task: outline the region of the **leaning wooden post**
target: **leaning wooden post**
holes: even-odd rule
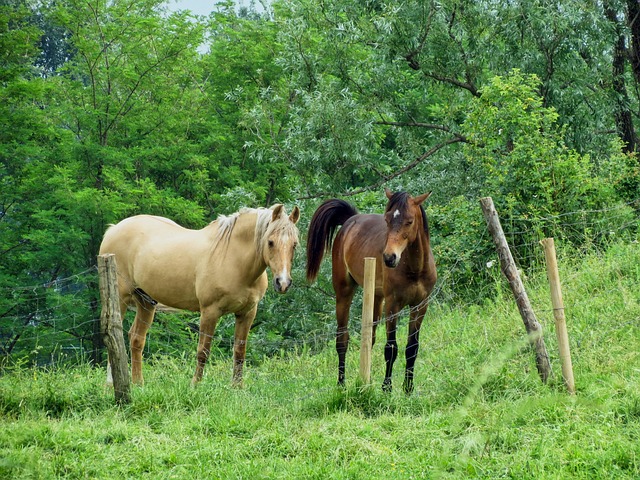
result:
[[[373,325],[373,313],[375,289],[375,280],[376,258],[367,256],[364,260],[364,283],[361,334],[360,359],[360,379],[364,385],[370,384],[371,360]]]
[[[502,271],[508,280],[529,337],[530,342],[535,347],[537,368],[543,383],[546,383],[552,372],[549,358],[542,334],[542,329],[535,316],[514,261],[507,242],[491,197],[485,197],[480,200],[484,216],[497,249]]]
[[[130,402],[130,379],[128,365],[128,359],[124,339],[117,281],[117,266],[114,254],[105,254],[98,256],[98,266],[100,285],[100,292],[102,307],[100,324],[103,340],[107,348],[112,375],[116,402],[122,404]]]
[[[554,315],[559,352],[561,363],[562,372],[565,384],[570,394],[575,394],[575,385],[567,329],[564,312],[564,307],[559,276],[554,242],[554,238],[545,238],[540,243],[544,246],[547,271],[549,282]]]

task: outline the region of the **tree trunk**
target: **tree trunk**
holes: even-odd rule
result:
[[[635,152],[637,148],[637,138],[631,112],[629,107],[630,103],[625,81],[624,74],[627,55],[626,41],[622,26],[615,11],[608,1],[605,5],[605,14],[607,18],[614,26],[617,36],[613,54],[612,75],[612,84],[616,97],[615,121],[618,134],[623,142],[623,151],[627,153]],[[638,56],[637,44],[640,39],[640,24],[630,17],[629,21],[632,34],[632,42],[634,46],[631,59],[634,75],[638,82],[640,79],[640,60]],[[627,0],[630,15],[634,3],[633,10],[638,10],[637,1]]]

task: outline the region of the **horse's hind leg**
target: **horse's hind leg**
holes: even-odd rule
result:
[[[414,387],[413,383],[414,377],[414,367],[419,348],[419,334],[422,322],[427,310],[427,302],[422,302],[425,303],[414,307],[411,306],[408,339],[405,353],[406,359],[406,363],[405,378],[403,386],[405,393],[411,393]]]
[[[142,372],[142,353],[146,340],[146,336],[154,318],[155,308],[155,304],[136,297],[136,313],[134,321],[129,331],[129,337],[131,356],[131,362],[132,382],[140,385],[144,384]]]
[[[336,294],[336,315],[337,321],[336,344],[336,350],[338,354],[338,386],[344,386],[345,382],[345,370],[346,354],[348,349],[349,339],[348,325],[349,319],[349,314],[351,305],[355,291],[355,285],[344,285],[340,288],[334,287]]]

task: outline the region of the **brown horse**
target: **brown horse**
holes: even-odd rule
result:
[[[336,346],[339,360],[338,373],[338,385],[345,385],[345,357],[349,340],[348,326],[350,306],[357,286],[364,283],[364,257],[375,257],[377,261],[374,301],[374,323],[373,340],[375,344],[375,326],[380,322],[383,300],[385,307],[387,342],[385,348],[386,372],[382,387],[386,391],[391,391],[392,368],[397,356],[396,328],[399,313],[406,305],[410,307],[408,342],[406,348],[406,366],[404,389],[409,394],[413,389],[414,366],[419,346],[419,331],[427,308],[429,295],[437,279],[436,268],[430,245],[430,237],[426,215],[422,203],[429,197],[430,192],[413,198],[404,192],[393,193],[386,189],[388,200],[385,214],[359,214],[353,206],[343,200],[335,199],[327,200],[316,210],[311,221],[307,241],[307,280],[313,282],[317,276],[324,253],[332,249],[332,282],[336,297],[337,337]],[[336,229],[342,225],[334,240]]]
[[[123,317],[128,305],[136,305],[136,316],[129,332],[132,375],[133,382],[143,384],[142,353],[148,329],[153,321],[156,305],[160,303],[170,307],[201,312],[196,371],[191,382],[195,384],[201,380],[216,326],[221,315],[235,313],[235,329],[233,353],[233,384],[241,386],[248,334],[256,314],[258,303],[264,295],[268,286],[267,267],[271,268],[275,292],[285,293],[292,283],[291,272],[294,250],[298,243],[298,230],[296,226],[300,213],[297,206],[288,217],[282,204],[278,204],[269,209],[244,209],[230,216],[222,216],[201,230],[186,229],[166,218],[147,215],[139,215],[128,218],[107,229],[99,252],[116,254],[121,310]]]

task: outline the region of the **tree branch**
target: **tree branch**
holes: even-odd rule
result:
[[[455,143],[465,142],[464,138],[460,136],[455,136],[439,144],[432,147],[423,154],[404,167],[389,175],[382,177],[380,181],[366,187],[351,191],[339,194],[344,197],[352,196],[380,188],[383,185],[389,181],[398,177],[414,168],[426,159],[445,147]],[[337,193],[329,192],[322,192],[315,194],[297,198],[297,200],[305,200],[326,197],[335,196]]]
[[[444,83],[448,83],[455,86],[460,87],[469,91],[472,95],[476,97],[480,97],[480,94],[477,88],[474,84],[443,76],[432,73],[424,72],[425,76],[436,80]]]
[[[433,124],[421,122],[398,122],[386,121],[377,121],[372,123],[379,125],[383,125],[403,127],[417,127],[443,131],[448,133],[452,133],[451,129],[444,125]],[[458,134],[454,134],[462,140],[460,141],[467,142],[466,138]]]

